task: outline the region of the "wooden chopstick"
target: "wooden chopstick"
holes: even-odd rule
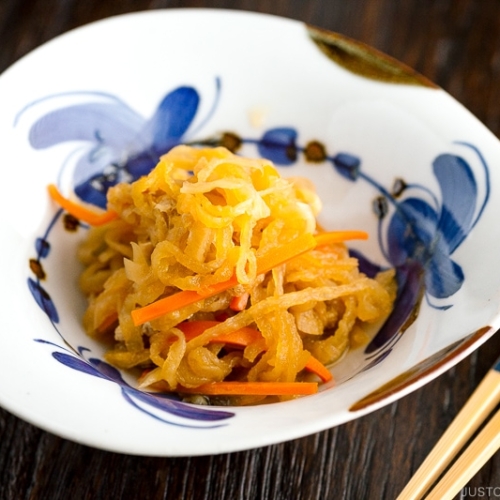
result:
[[[452,500],[461,489],[475,474],[484,464],[500,447],[500,411],[498,411],[485,426],[478,435],[462,454],[428,495],[425,500]]]
[[[452,460],[463,447],[484,420],[488,417],[500,400],[500,356],[478,386],[459,413],[398,497],[397,500],[419,500],[437,479]],[[488,424],[471,446],[480,440],[481,435],[489,429],[488,439],[492,439],[494,432],[493,427]],[[500,418],[498,412],[490,422],[496,422],[496,431],[498,434],[498,422]],[[472,451],[467,450],[469,461],[472,453],[477,453],[479,445],[475,445]],[[481,456],[486,458],[481,465],[488,459],[487,453],[490,451],[489,447]],[[461,463],[462,468],[468,465],[463,459]],[[452,474],[455,478],[459,471],[455,470]],[[479,469],[474,469],[470,477]],[[466,474],[461,474],[461,478],[466,478]]]

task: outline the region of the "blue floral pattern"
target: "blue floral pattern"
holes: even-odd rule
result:
[[[146,119],[122,101],[111,95],[98,92],[82,92],[74,93],[75,97],[90,97],[90,102],[55,109],[38,119],[31,127],[29,137],[30,144],[35,149],[42,149],[68,142],[79,144],[77,152],[79,156],[75,166],[73,182],[75,192],[82,200],[105,209],[107,189],[119,182],[132,182],[150,171],[156,164],[159,157],[175,146],[188,140],[188,131],[197,114],[200,102],[200,96],[194,88],[189,86],[181,86],[168,93],[162,100],[151,118]],[[220,82],[217,78],[215,100],[208,114],[197,128],[201,128],[215,110],[220,95]],[[42,100],[56,100],[67,95],[59,94]],[[36,105],[39,101],[23,109],[19,116],[29,107]]]
[[[470,165],[460,156],[449,154],[441,154],[434,161],[432,167],[441,191],[441,202],[436,201],[434,206],[415,196],[406,198],[397,204],[397,209],[392,217],[387,234],[387,248],[385,252],[389,261],[396,266],[401,265],[409,259],[413,259],[421,263],[425,271],[426,292],[437,299],[448,298],[459,290],[464,280],[464,275],[461,267],[450,258],[453,253],[464,240],[479,219],[489,197],[490,188],[488,178],[486,184],[486,192],[482,200],[478,200],[478,189],[476,180]],[[471,145],[462,143],[476,152],[487,175],[486,165],[478,150]],[[408,227],[412,227],[412,231],[408,231]]]
[[[216,410],[208,410],[202,407],[185,404],[166,394],[146,392],[134,388],[127,384],[118,370],[100,359],[90,357],[86,360],[86,354],[90,353],[90,349],[80,346],[76,353],[54,343],[41,339],[34,339],[40,343],[50,345],[59,349],[52,353],[53,358],[62,364],[77,371],[116,383],[121,388],[121,393],[125,400],[139,410],[159,421],[173,425],[184,427],[203,428],[210,428],[219,427],[224,424],[218,423],[211,425],[190,425],[166,419],[150,410],[156,409],[183,419],[206,422],[218,422],[223,421],[235,415],[231,412]]]
[[[216,111],[221,92],[220,80],[216,79],[216,96],[208,114],[193,131],[192,124],[198,112],[200,97],[196,89],[190,86],[179,87],[167,93],[150,119],[144,118],[123,102],[111,95],[97,92],[85,94],[91,98],[91,102],[56,108],[33,123],[29,136],[30,144],[37,150],[72,141],[85,144],[85,149],[79,149],[73,178],[76,194],[86,202],[105,208],[107,190],[118,182],[134,180],[152,170],[160,156],[178,144],[225,146],[235,151],[243,144],[254,145],[260,155],[285,168],[300,162],[329,163],[337,174],[351,182],[365,182],[374,189],[373,211],[378,220],[378,241],[386,262],[384,266],[371,262],[363,255],[353,250],[352,254],[359,259],[361,270],[371,277],[384,268],[395,267],[398,284],[398,294],[393,312],[365,350],[366,363],[363,369],[368,369],[386,358],[401,335],[414,320],[424,295],[432,307],[443,309],[452,307],[451,298],[461,287],[466,277],[460,264],[451,257],[478,222],[488,201],[491,189],[488,166],[479,149],[473,144],[458,141],[452,146],[463,149],[476,158],[473,166],[462,156],[448,152],[440,153],[430,165],[421,168],[432,168],[440,193],[435,193],[428,187],[397,179],[389,190],[362,168],[362,158],[349,152],[329,153],[323,144],[314,140],[301,147],[297,128],[286,126],[267,129],[260,138],[241,137],[231,131],[218,136],[201,139],[196,135]],[[53,353],[54,358],[69,367],[110,380],[120,385],[124,399],[135,406],[137,401],[190,418],[210,419],[227,418],[232,414],[193,409],[188,405],[138,391],[125,383],[117,370],[99,360],[83,358],[84,347],[73,353]],[[56,326],[58,320],[57,308],[40,282],[40,274],[38,278],[28,280],[28,285],[36,301]],[[50,253],[49,232],[59,216],[59,211],[44,235],[36,240],[36,256],[32,268],[43,274],[42,262]],[[50,96],[42,100],[55,99],[59,96]]]

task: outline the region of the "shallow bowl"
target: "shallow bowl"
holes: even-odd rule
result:
[[[468,355],[495,332],[499,325],[500,268],[496,264],[500,227],[497,222],[500,200],[499,142],[477,119],[441,89],[400,63],[358,42],[290,20],[250,13],[195,9],[156,11],[114,17],[66,33],[25,56],[0,76],[0,131],[2,142],[4,191],[1,198],[0,223],[3,234],[0,301],[4,327],[0,334],[0,404],[16,415],[44,429],[77,442],[112,451],[153,456],[205,455],[248,449],[301,437],[356,419],[417,389]],[[134,379],[103,362],[103,346],[85,336],[80,321],[86,304],[77,287],[79,268],[74,251],[87,229],[60,211],[48,198],[45,185],[56,182],[65,193],[74,190],[83,200],[102,206],[106,189],[118,181],[131,180],[148,171],[160,155],[178,143],[225,145],[247,156],[267,156],[285,176],[300,175],[313,179],[324,205],[319,222],[328,229],[364,229],[371,239],[349,245],[367,274],[394,266],[400,286],[394,312],[366,346],[353,350],[331,369],[336,382],[323,385],[319,394],[281,403],[249,407],[200,407],[138,391]]]

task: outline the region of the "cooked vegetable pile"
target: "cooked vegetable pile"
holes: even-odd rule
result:
[[[318,381],[329,382],[332,376],[325,366],[338,360],[351,345],[363,339],[363,325],[385,318],[391,310],[395,294],[393,271],[381,272],[374,280],[360,273],[357,260],[350,256],[343,240],[367,237],[360,231],[323,231],[315,221],[322,205],[310,182],[301,178],[283,179],[269,160],[240,158],[223,148],[203,149],[178,146],[162,157],[153,172],[131,184],[122,183],[108,190],[108,211],[99,215],[62,197],[53,185],[48,190],[57,202],[76,217],[92,225],[78,255],[85,267],[79,283],[89,302],[83,321],[88,335],[111,343],[106,359],[119,368],[140,370],[139,384],[144,388],[175,392],[192,399],[196,395],[212,397],[228,396],[230,404],[251,404],[267,399],[285,399],[318,391]]]

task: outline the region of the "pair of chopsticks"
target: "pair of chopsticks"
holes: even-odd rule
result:
[[[499,357],[446,431],[396,500],[419,500],[437,480],[452,460],[465,445],[474,433],[490,414],[500,401],[500,357]],[[428,500],[451,500],[500,447],[500,409],[494,415],[460,456],[424,499]]]

